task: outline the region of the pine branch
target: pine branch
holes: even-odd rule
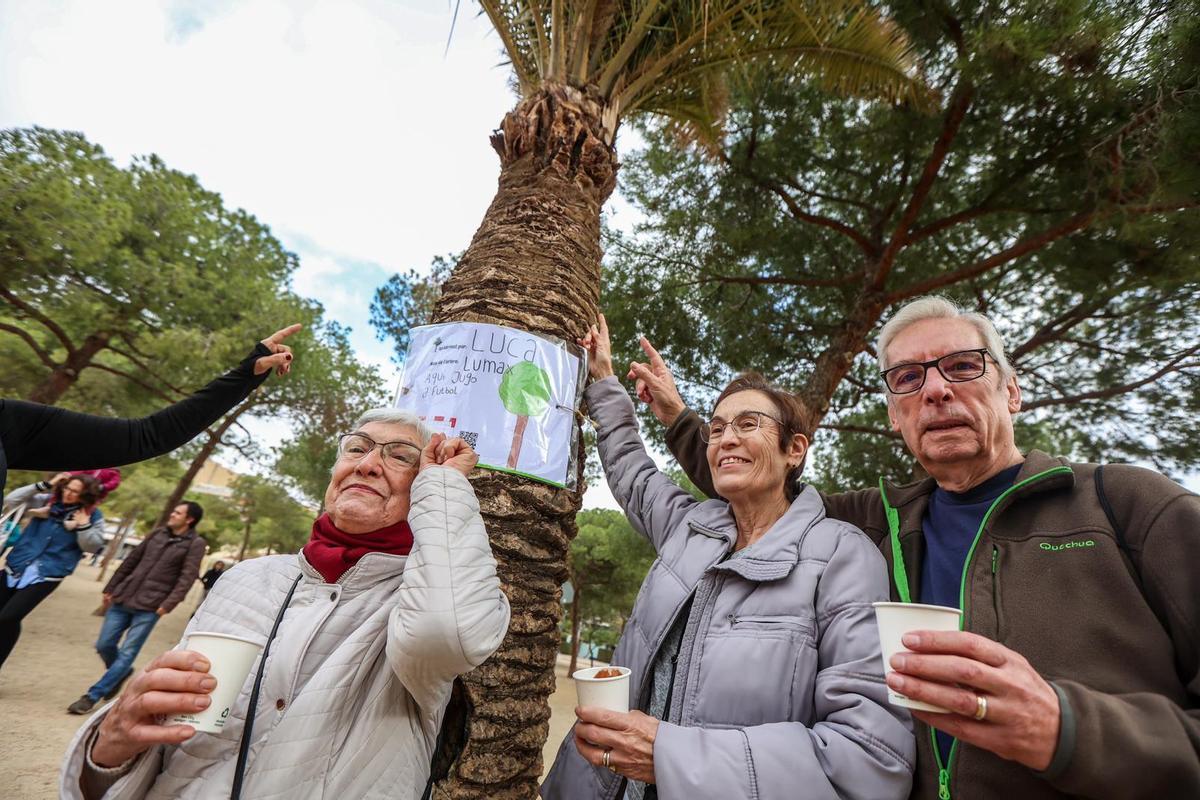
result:
[[[945,116],[942,128],[908,203],[877,265],[874,287],[878,292],[883,290],[899,252],[909,241],[909,234],[932,190],[947,156],[970,107],[974,94],[972,85],[964,79],[955,89]]]
[[[1142,379],[1095,390],[1070,395],[1048,398],[1023,405],[1023,411],[1060,405],[1067,405],[1094,400],[1102,400],[1125,394],[1152,383],[1171,373],[1200,368],[1200,362],[1189,362],[1190,358],[1200,353],[1200,345],[1196,345],[1179,353],[1165,365]]]
[[[0,285],[0,296],[10,304],[20,310],[27,316],[37,321],[49,330],[59,341],[70,354],[74,354],[76,349],[65,330],[52,319],[18,297],[6,288]]]
[[[22,328],[4,323],[0,323],[0,331],[5,331],[13,334],[23,339],[42,363],[46,366],[55,369],[59,366],[52,358],[48,352],[42,349],[34,337]]]
[[[990,257],[971,265],[909,286],[887,295],[886,302],[890,305],[914,297],[931,293],[943,287],[981,275],[995,268],[1027,254],[1038,250],[1055,241],[1085,228],[1097,217],[1096,211],[1088,211],[1076,215],[1063,222],[1036,235],[1023,240]]]

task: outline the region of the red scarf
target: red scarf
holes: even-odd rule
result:
[[[310,540],[303,549],[303,553],[308,562],[330,583],[334,583],[366,553],[381,552],[398,555],[408,555],[413,544],[413,535],[407,520],[364,534],[348,534],[337,528],[327,514],[322,514],[314,523]]]

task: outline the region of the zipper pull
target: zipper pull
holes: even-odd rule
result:
[[[940,768],[938,777],[939,783],[938,796],[940,800],[951,800],[951,796],[949,788],[949,774],[948,769]]]
[[[997,571],[998,552],[998,548],[993,544],[992,551],[992,574],[995,575]]]

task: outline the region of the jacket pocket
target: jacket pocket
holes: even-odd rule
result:
[[[811,637],[813,630],[813,622],[802,617],[786,615],[769,615],[732,614],[728,616],[731,631],[750,631],[791,636],[795,638],[797,634]]]

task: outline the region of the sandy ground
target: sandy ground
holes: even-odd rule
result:
[[[99,570],[82,563],[72,576],[25,619],[20,640],[0,674],[0,710],[6,723],[0,735],[0,765],[4,765],[5,781],[3,796],[23,800],[51,800],[57,797],[57,773],[63,751],[86,717],[69,715],[65,709],[103,674],[103,665],[93,646],[102,619],[90,614],[99,604],[101,584],[96,582]],[[560,657],[557,673],[557,691],[551,698],[550,735],[544,752],[547,770],[559,745],[574,720],[575,695],[571,680],[566,677],[566,657]],[[201,594],[198,583],[183,604],[156,624],[134,667],[141,668],[158,653],[175,646]]]

